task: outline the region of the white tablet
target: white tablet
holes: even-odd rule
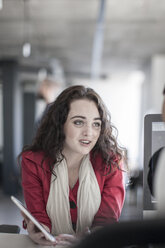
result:
[[[13,196],[11,196],[11,199],[24,214],[35,224],[38,228],[48,239],[49,240],[53,242],[56,241],[55,237],[53,236],[47,231],[45,229],[31,214],[19,200]]]

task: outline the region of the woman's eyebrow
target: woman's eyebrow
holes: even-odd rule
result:
[[[84,116],[79,116],[77,115],[70,118],[71,119],[77,118],[86,119],[86,117]],[[101,118],[100,117],[96,117],[96,118],[93,119],[96,120],[100,120],[101,122]]]
[[[96,118],[93,119],[96,120],[100,120],[101,122],[101,118],[100,117],[96,117]]]
[[[69,119],[79,118],[86,119],[86,117],[84,116],[79,116],[77,115],[72,117]]]

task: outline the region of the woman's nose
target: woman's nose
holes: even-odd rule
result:
[[[92,135],[92,127],[89,125],[85,125],[83,130],[83,134],[84,136],[88,136]]]

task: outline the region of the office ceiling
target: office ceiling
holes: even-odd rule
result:
[[[97,23],[101,1],[99,0],[3,0],[3,7],[0,11],[0,59],[9,58],[16,58],[21,63],[26,65],[41,64],[49,64],[51,59],[57,59],[62,65],[65,75],[70,78],[81,77],[88,77],[91,73],[91,67],[93,59],[92,54],[99,51],[100,73],[102,77],[109,76],[114,70],[139,69],[156,54],[165,53],[165,0],[104,0],[105,12],[104,24],[100,32],[105,35],[97,37],[97,41],[99,45],[99,39],[103,38],[103,45],[102,49],[98,46],[94,51],[94,39],[96,42],[96,31],[99,33]],[[27,41],[31,43],[32,52],[29,58],[23,58],[22,53],[22,44]]]

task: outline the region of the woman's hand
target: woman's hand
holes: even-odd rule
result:
[[[25,214],[21,212],[21,213],[24,218],[24,220],[27,226],[27,230],[30,238],[36,243],[41,245],[45,245],[50,246],[55,245],[53,246],[57,245],[57,242],[52,242],[48,240],[47,239],[45,236],[34,224]],[[42,224],[43,227],[49,232],[50,232],[49,228],[46,226]]]
[[[65,245],[67,246],[75,244],[79,242],[84,236],[89,234],[91,233],[88,227],[86,227],[84,231],[84,232],[81,233],[77,235],[65,234],[61,234],[56,237],[56,239],[59,245],[65,246]]]
[[[74,235],[68,234],[59,234],[56,238],[58,245],[65,246],[66,246],[72,245],[78,243],[79,239],[79,238]]]

